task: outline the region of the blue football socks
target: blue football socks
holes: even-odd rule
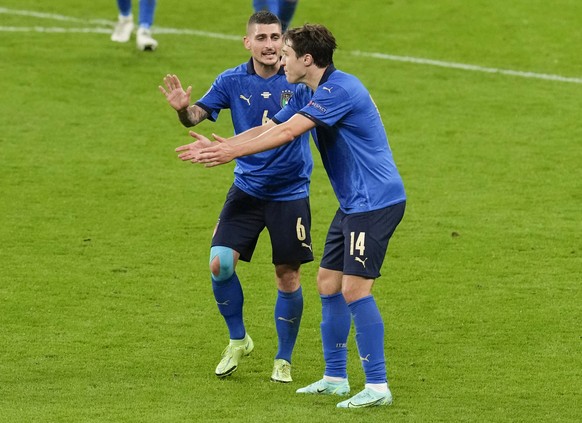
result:
[[[320,295],[322,304],[322,315],[321,330],[324,358],[326,366],[324,374],[331,377],[347,378],[347,341],[351,324],[351,317],[349,309],[342,294],[338,293],[333,295]]]
[[[285,31],[288,27],[292,19],[295,12],[297,6],[298,0],[253,0],[253,7],[255,12],[263,10],[268,10],[280,18],[282,25],[282,30]]]
[[[228,328],[230,339],[243,339],[246,333],[243,321],[243,311],[244,297],[241,285],[236,272],[230,278],[223,281],[218,282],[212,279],[212,287],[219,311],[224,318]]]
[[[267,0],[253,0],[253,7],[255,12],[258,12],[262,10],[271,10],[269,7],[269,1]]]
[[[139,0],[139,26],[145,28],[149,28],[153,25],[154,17],[157,1],[155,0]],[[129,16],[132,12],[132,0],[117,0],[118,7],[120,15],[125,17]]]
[[[132,1],[130,0],[117,0],[118,7],[120,15],[126,17],[130,15],[132,11]]]
[[[287,29],[292,19],[296,9],[298,1],[296,0],[279,0],[279,7],[277,15],[282,23],[282,27],[283,33]]]
[[[356,341],[361,361],[366,378],[366,383],[373,384],[381,384],[387,382],[386,366],[384,352],[384,324],[378,308],[372,295],[370,295],[353,302],[348,305],[354,320],[354,325],[356,332]]]
[[[139,5],[139,26],[148,29],[153,25],[154,19],[154,15],[156,7],[156,0],[140,0]]]
[[[294,292],[286,293],[279,290],[274,312],[275,318],[275,322],[278,338],[278,351],[275,359],[283,359],[291,363],[291,356],[297,339],[303,310],[303,302],[302,287]]]

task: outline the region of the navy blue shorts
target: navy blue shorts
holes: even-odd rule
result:
[[[293,264],[313,261],[310,232],[311,228],[311,216],[309,198],[287,201],[273,201],[261,200],[246,193],[234,185],[229,190],[213,236],[211,245],[228,247],[240,253],[240,260],[250,262],[260,234],[266,226],[270,235],[272,250],[272,264]]]
[[[355,275],[370,279],[375,279],[380,276],[380,271],[387,251],[389,240],[403,217],[405,208],[405,201],[383,209],[353,214],[347,214],[338,209],[329,229],[320,266],[324,268],[342,272],[347,275]]]

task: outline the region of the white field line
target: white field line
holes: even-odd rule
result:
[[[24,32],[55,33],[90,33],[111,34],[111,28],[74,28],[52,27],[41,27],[37,26],[31,27],[12,27],[0,26],[0,32]]]
[[[111,34],[111,28],[95,27],[72,28],[64,27],[43,27],[39,26],[27,27],[20,27],[0,26],[0,32],[28,32],[51,33],[88,33]],[[224,34],[195,30],[184,29],[164,28],[157,27],[152,30],[155,34],[161,34],[193,35],[208,38],[223,39],[227,40],[242,41],[243,36],[235,36]]]
[[[561,76],[557,75],[488,67],[429,59],[393,55],[381,53],[356,51],[348,52],[355,56],[432,66],[469,71],[506,75],[525,78],[571,83],[582,84],[582,78]],[[66,28],[62,27],[52,27],[32,26],[26,27],[0,26],[0,32],[28,32],[51,33],[109,33],[114,25],[114,21],[99,19],[81,19],[57,14],[11,9],[0,7],[0,14],[17,15],[43,19],[106,26],[108,28],[98,27]],[[197,30],[168,28],[155,26],[152,31],[158,34],[190,35],[208,38],[240,41],[243,37]]]
[[[95,19],[89,20],[66,16],[58,14],[39,12],[32,11],[11,9],[0,7],[0,14],[16,15],[23,16],[33,17],[35,18],[69,22],[86,23],[105,25],[113,26],[112,21],[105,20],[99,19]]]
[[[373,53],[357,51],[352,51],[351,54],[356,56],[367,57],[385,60],[404,62],[448,68],[489,73],[494,73],[521,77],[526,78],[532,78],[573,83],[582,84],[582,78],[568,77],[550,74],[545,74],[523,71],[486,67],[475,65],[466,64],[413,57],[402,56],[398,56],[380,53]]]

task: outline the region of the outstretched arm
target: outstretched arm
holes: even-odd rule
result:
[[[189,135],[197,140],[195,142],[177,147],[175,151],[179,153],[178,157],[184,161],[190,161],[194,163],[199,162],[199,154],[202,149],[210,147],[213,145],[219,143],[214,143],[204,136],[193,131],[189,131]],[[276,126],[275,122],[270,121],[263,125],[251,128],[248,130],[230,138],[230,142],[241,142],[252,139],[257,136],[266,131],[270,128]],[[218,142],[224,142],[226,139],[215,134],[212,135]]]
[[[203,109],[195,105],[190,106],[190,98],[192,87],[189,85],[185,91],[182,87],[179,78],[175,75],[167,75],[164,79],[165,88],[160,85],[159,88],[166,98],[171,107],[177,111],[180,122],[186,127],[191,127],[196,125],[208,117],[208,113]]]
[[[198,151],[196,157],[196,162],[205,163],[206,167],[212,167],[218,165],[227,163],[238,157],[250,155],[278,147],[292,141],[300,135],[314,128],[316,125],[313,121],[300,114],[296,114],[287,121],[278,125],[272,121],[260,127],[251,128],[251,129],[231,138],[225,139],[216,135],[213,135],[219,142]]]
[[[192,143],[181,146],[174,150],[179,153],[178,157],[183,161],[191,161],[195,164],[198,160],[198,155],[201,149],[211,146],[213,143],[207,138],[202,135],[198,134],[193,131],[189,131],[190,136],[197,140]]]

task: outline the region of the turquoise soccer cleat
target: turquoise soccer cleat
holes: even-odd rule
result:
[[[343,401],[337,404],[337,408],[361,408],[377,406],[391,405],[393,400],[390,390],[384,393],[378,392],[368,388],[365,389],[346,401]]]
[[[303,388],[298,389],[295,393],[301,393],[321,395],[336,395],[343,396],[349,394],[350,390],[350,387],[347,379],[341,382],[332,382],[322,379]]]

